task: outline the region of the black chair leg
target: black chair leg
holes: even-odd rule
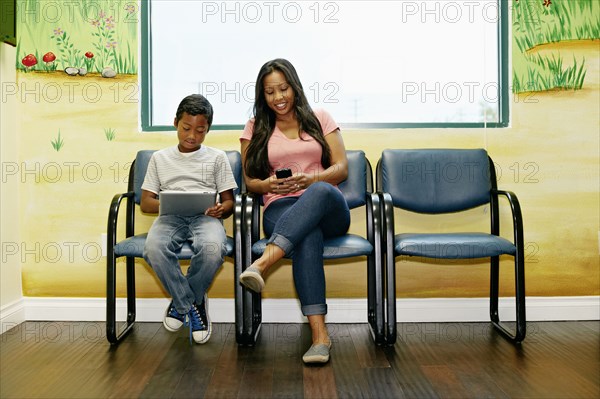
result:
[[[127,258],[126,263],[127,309],[128,313],[125,327],[119,332],[117,328],[116,315],[116,259],[113,253],[107,256],[108,267],[107,280],[107,309],[106,328],[107,340],[112,344],[117,344],[122,341],[125,337],[132,329],[135,323],[136,315],[135,288],[135,267],[134,258]]]
[[[384,288],[386,291],[386,299],[385,304],[387,305],[385,321],[386,321],[386,345],[395,345],[397,338],[396,309],[396,287],[395,266],[395,262],[383,264],[386,280]]]
[[[261,299],[260,294],[254,293],[244,287],[241,287],[238,281],[236,281],[236,290],[240,289],[236,294],[236,342],[240,345],[246,345],[253,346],[260,331],[262,319],[261,306]]]
[[[522,254],[518,253],[515,256],[515,289],[516,311],[516,325],[514,334],[499,320],[499,258],[494,256],[491,260],[490,291],[490,319],[495,328],[506,338],[515,344],[519,344],[524,340],[526,333],[525,295],[524,274],[524,264]]]
[[[387,335],[385,330],[386,324],[384,294],[385,296],[385,277],[381,270],[382,266],[380,260],[375,260],[369,259],[368,262],[368,317],[372,338],[377,345],[387,344]]]

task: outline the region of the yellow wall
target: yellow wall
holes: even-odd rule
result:
[[[8,240],[17,244],[17,253],[2,253],[8,264],[21,266],[24,296],[101,297],[105,295],[105,258],[100,255],[100,235],[105,232],[108,208],[112,195],[124,191],[127,168],[138,149],[156,149],[175,144],[173,133],[142,133],[138,131],[140,94],[137,90],[137,75],[121,75],[114,79],[104,79],[96,75],[70,77],[60,72],[18,72],[18,77],[3,88],[3,93],[15,107],[3,105],[2,112],[17,115],[10,127],[2,126],[3,161],[5,140],[11,141],[9,157],[17,167],[3,172],[2,241],[6,243],[4,227],[10,226]],[[521,94],[511,99],[511,127],[504,129],[425,129],[345,130],[343,134],[347,149],[363,149],[374,166],[384,148],[452,147],[457,148],[485,147],[496,162],[500,176],[499,187],[517,192],[523,209],[525,225],[527,296],[572,296],[600,294],[599,248],[599,172],[600,48],[596,40],[567,48],[566,61],[574,54],[585,57],[588,69],[584,90]],[[484,297],[488,295],[489,273],[485,262],[417,262],[404,260],[398,263],[398,297]],[[327,266],[328,297],[366,297],[365,260],[357,259],[352,262],[333,262]],[[294,297],[290,264],[284,262],[269,277],[264,296],[269,297]],[[138,297],[164,297],[165,293],[147,265],[141,260],[137,265]],[[231,298],[233,294],[232,266],[229,260],[218,275],[210,293],[211,297]],[[239,131],[212,131],[207,138],[208,145],[224,149],[238,149]],[[433,229],[453,223],[450,218],[438,220],[408,216],[404,226]],[[512,283],[510,258],[502,261],[502,294],[509,295]],[[476,216],[488,217],[486,208],[469,211],[467,225],[477,225]],[[8,210],[4,205],[5,186],[16,193]],[[59,132],[65,144],[56,152],[51,144]],[[107,141],[103,130],[111,128],[117,133],[114,141]],[[140,215],[140,227],[149,227],[152,218]],[[3,49],[2,68],[10,70],[14,62],[5,58]],[[559,45],[538,50],[549,52],[566,51]],[[351,229],[358,233],[364,232],[364,225],[356,224]],[[231,219],[226,223],[231,233]],[[5,273],[3,260],[3,295]]]
[[[0,225],[1,252],[2,256],[0,271],[0,308],[20,299],[22,294],[21,285],[21,265],[18,257],[9,258],[6,254],[12,252],[18,252],[20,246],[19,241],[20,224],[17,211],[20,205],[19,196],[19,184],[15,181],[5,181],[3,178],[0,193],[1,220]],[[19,163],[16,109],[17,103],[12,97],[0,100],[0,153],[3,177],[6,168]],[[16,79],[14,64],[16,53],[15,48],[3,43],[0,46],[0,85],[3,89],[7,84],[14,83]]]

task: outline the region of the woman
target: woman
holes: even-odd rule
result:
[[[347,233],[350,222],[350,212],[345,200],[336,185],[346,179],[348,167],[344,144],[338,127],[327,111],[313,111],[309,105],[295,69],[289,61],[282,59],[275,59],[264,64],[257,77],[254,110],[254,118],[247,123],[240,139],[245,181],[248,191],[264,196],[263,227],[269,239],[264,254],[240,275],[241,283],[259,293],[264,286],[263,275],[272,265],[285,256],[292,259],[294,282],[301,304],[301,310],[308,319],[312,334],[312,345],[302,358],[305,363],[324,363],[328,361],[331,344],[325,323],[327,308],[325,297],[325,279],[323,267],[323,239]],[[290,168],[292,173],[289,177],[277,178],[275,171],[283,168]]]

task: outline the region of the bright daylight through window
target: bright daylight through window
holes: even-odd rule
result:
[[[151,0],[144,2],[143,47],[143,82],[142,127],[146,130],[173,129],[171,106],[189,93],[202,93],[215,107],[214,129],[240,128],[252,113],[256,76],[263,63],[274,58],[287,58],[296,66],[310,103],[316,108],[326,108],[343,127],[464,126],[506,126],[507,111],[505,103],[508,90],[506,78],[507,56],[505,32],[507,24],[501,23],[507,13],[506,1],[492,0],[296,1],[244,1]]]

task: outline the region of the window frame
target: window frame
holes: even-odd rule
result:
[[[504,128],[508,127],[510,114],[509,107],[510,84],[509,77],[509,0],[498,0],[498,62],[498,108],[499,122],[408,122],[386,123],[340,123],[340,127],[352,129],[403,129],[426,128]],[[142,61],[139,65],[141,76],[141,103],[140,107],[141,127],[143,132],[173,131],[174,127],[165,125],[152,125],[152,59],[151,55],[152,43],[152,35],[150,23],[151,9],[151,0],[141,0],[141,39],[140,43],[141,49],[140,53]],[[222,124],[211,126],[211,130],[240,130],[244,129],[244,124]]]

